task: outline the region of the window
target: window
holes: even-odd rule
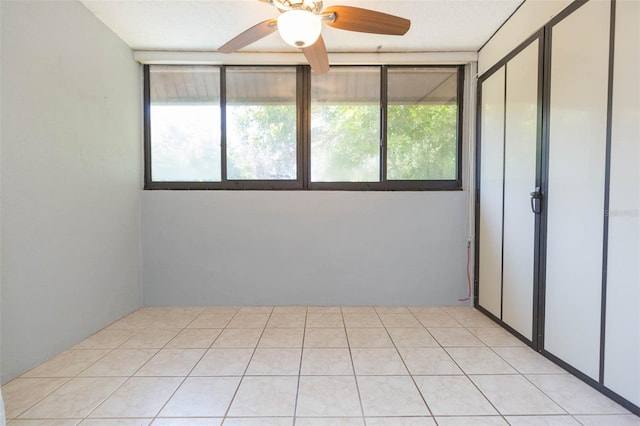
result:
[[[227,67],[226,72],[226,122],[227,178],[231,180],[295,180],[297,176],[296,93],[296,68],[276,69],[265,69],[245,67]]]
[[[150,88],[150,130],[153,146],[151,153],[151,177],[154,182],[182,182],[221,181],[220,155],[220,99],[219,95],[220,77],[219,69],[215,67],[153,67]]]
[[[387,145],[387,179],[392,180],[455,180],[457,175],[458,103],[458,78],[457,73],[449,69],[399,68],[388,68]]]
[[[328,74],[312,75],[308,66],[145,66],[145,189],[338,189],[361,190],[432,190],[461,188],[461,160],[460,155],[462,66],[336,66]]]
[[[145,123],[145,188],[150,189],[296,189],[302,187],[300,164],[302,158],[299,143],[297,116],[299,110],[297,92],[299,67],[225,67],[203,66],[147,66],[145,70],[145,103],[148,107]]]
[[[329,73],[318,76],[312,76],[311,95],[311,182],[377,182],[380,178],[380,67],[342,67],[332,69]]]

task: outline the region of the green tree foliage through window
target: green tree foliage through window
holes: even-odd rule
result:
[[[295,67],[275,68],[245,67],[229,67],[226,71],[227,92],[226,101],[227,178],[235,180],[295,180],[297,176],[296,81],[297,76]]]
[[[296,110],[295,105],[253,105],[249,106],[227,106],[227,141],[228,151],[227,172],[230,179],[296,179]]]
[[[312,107],[311,159],[312,157],[311,174],[312,181],[374,182],[379,180],[379,145],[380,137],[379,116],[380,110],[379,105],[359,104],[355,105],[318,105]]]
[[[457,139],[457,105],[389,105],[388,110],[387,149],[387,178],[393,180],[424,180],[455,179],[456,175]]]
[[[388,127],[387,178],[393,180],[410,180],[455,179],[456,170],[457,105],[390,105],[388,109]],[[375,105],[323,105],[314,109],[312,116],[312,156],[313,160],[312,181],[377,181],[379,177],[379,107]],[[237,143],[229,144],[229,176],[240,179],[256,176],[267,179],[295,179],[295,157],[296,153],[295,134],[295,108],[290,106],[253,106],[234,109],[228,133],[230,138],[236,139],[235,135],[241,135]]]

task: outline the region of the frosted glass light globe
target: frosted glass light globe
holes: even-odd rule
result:
[[[295,47],[302,48],[310,46],[315,43],[319,36],[321,31],[322,22],[318,16],[306,10],[290,10],[283,13],[278,17],[277,24],[279,32],[284,41],[288,44]]]

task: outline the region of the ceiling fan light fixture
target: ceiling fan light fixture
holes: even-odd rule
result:
[[[320,35],[322,24],[320,17],[313,13],[306,10],[290,10],[283,13],[278,17],[277,24],[279,33],[285,42],[290,45],[299,48],[304,48],[313,45]]]

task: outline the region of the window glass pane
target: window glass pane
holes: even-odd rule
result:
[[[311,110],[311,180],[317,182],[378,182],[380,178],[380,67],[334,67],[329,73],[321,75],[312,75],[311,90],[312,103]]]
[[[151,164],[152,180],[157,182],[170,181],[221,181],[220,143],[220,112],[219,99],[220,75],[218,67],[150,66],[150,110]]]
[[[392,180],[455,180],[457,176],[457,70],[450,68],[388,68],[387,179]]]
[[[227,163],[227,179],[244,180],[295,180],[297,176],[296,133],[296,67],[227,67],[226,72]]]

